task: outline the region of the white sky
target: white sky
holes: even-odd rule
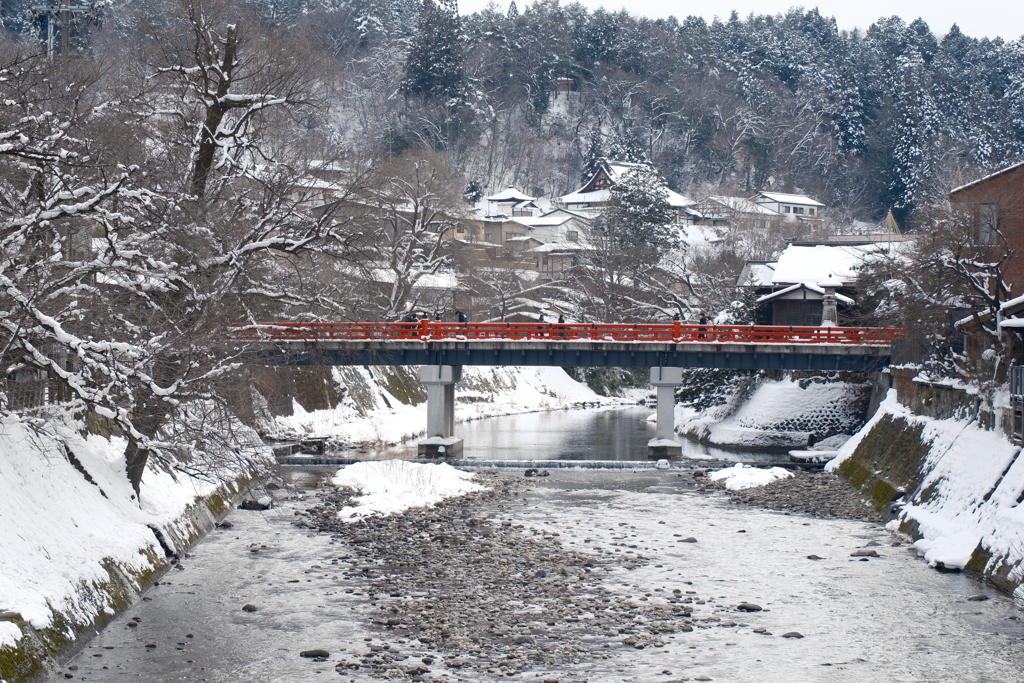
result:
[[[700,15],[710,22],[716,15],[726,20],[734,8],[743,17],[753,11],[759,14],[783,13],[793,6],[817,7],[823,16],[835,16],[839,29],[866,28],[880,17],[898,15],[908,23],[919,17],[923,18],[936,36],[942,37],[953,23],[957,23],[965,34],[976,37],[1001,37],[1007,40],[1014,40],[1024,35],[1024,3],[1020,0],[976,0],[967,3],[950,0],[825,0],[819,2],[800,3],[789,0],[706,0],[681,3],[668,0],[578,0],[591,9],[602,7],[611,11],[625,8],[632,14],[655,18],[673,15],[680,19],[691,14]],[[460,13],[471,13],[486,7],[491,0],[459,0]],[[533,0],[517,0],[518,7],[521,12]],[[509,0],[499,0],[497,4],[504,10],[508,8]],[[561,0],[565,5],[572,0]]]

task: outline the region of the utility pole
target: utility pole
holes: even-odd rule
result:
[[[54,22],[59,14],[61,33],[61,56],[66,57],[70,55],[70,33],[72,13],[87,12],[92,8],[84,5],[71,5],[71,0],[61,0],[60,6],[48,5],[33,6],[31,10],[47,15],[47,52],[49,59],[53,59],[55,52],[54,37]]]
[[[62,32],[61,55],[66,58],[70,53],[70,18],[71,14],[70,5],[70,0],[62,0],[61,23]]]

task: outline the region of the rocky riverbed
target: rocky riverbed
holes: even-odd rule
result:
[[[371,517],[354,523],[338,520],[337,511],[348,504],[350,496],[343,492],[325,495],[322,504],[310,510],[309,524],[346,542],[361,559],[352,574],[368,584],[367,593],[377,601],[374,621],[390,642],[337,662],[337,671],[368,671],[379,677],[409,676],[415,681],[439,666],[479,675],[512,676],[529,669],[552,670],[588,660],[607,659],[609,648],[663,647],[663,635],[694,630],[694,599],[680,588],[643,604],[602,586],[602,577],[611,565],[632,570],[649,562],[642,554],[604,559],[561,546],[559,534],[495,519],[499,504],[517,497],[532,485],[515,476],[486,473],[478,476],[491,488],[487,491],[451,499],[434,508],[385,518]],[[445,653],[443,663],[417,652],[425,646]]]
[[[706,476],[695,476],[696,488],[706,493],[723,491],[729,495],[733,501],[765,508],[809,515],[824,518],[859,520],[869,522],[883,522],[887,519],[883,514],[864,503],[859,492],[843,479],[829,472],[794,469],[792,477],[780,479],[763,486],[733,491],[726,490],[722,482],[709,480]]]

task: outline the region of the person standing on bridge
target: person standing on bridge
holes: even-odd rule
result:
[[[699,323],[701,326],[705,326],[709,323],[705,312],[701,312],[701,317],[700,315]],[[698,337],[699,339],[703,339],[707,338],[707,335],[703,334],[699,334]]]
[[[558,320],[559,325],[559,329],[558,336],[561,338],[565,338],[567,335],[565,331],[564,325],[566,321],[564,314],[560,314]]]
[[[457,317],[457,321],[461,324],[468,324],[468,319],[464,312],[457,310],[456,313]]]

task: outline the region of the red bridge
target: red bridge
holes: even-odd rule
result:
[[[664,343],[815,344],[887,347],[895,340],[905,337],[905,330],[899,328],[758,326],[748,325],[701,325],[676,322],[664,324],[546,323],[458,323],[425,320],[411,323],[301,323],[286,322],[231,326],[231,338],[242,340],[319,342],[328,341],[356,342],[361,341],[520,341],[529,340],[547,342],[643,342]]]
[[[453,323],[427,320],[407,323],[273,323],[229,326],[228,337],[239,345],[238,352],[251,354],[252,362],[270,365],[420,365],[420,379],[428,386],[427,439],[420,444],[420,454],[454,456],[461,452],[461,440],[454,436],[455,385],[460,381],[463,365],[513,365],[650,367],[651,382],[658,391],[657,437],[649,444],[650,457],[668,457],[681,452],[673,431],[674,390],[683,380],[682,368],[791,369],[818,371],[872,371],[888,364],[892,342],[905,336],[902,328],[798,327],[733,325],[653,324],[507,323]]]

